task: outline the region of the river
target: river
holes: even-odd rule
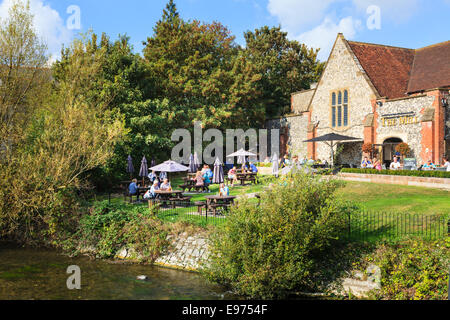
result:
[[[227,293],[222,287],[208,283],[199,274],[151,266],[127,264],[95,260],[84,257],[71,258],[50,250],[19,248],[12,246],[0,245],[0,300],[159,300],[205,300],[236,299],[240,298]],[[81,271],[81,290],[68,290],[66,283],[70,274],[66,274],[67,268],[72,265],[79,266]],[[145,281],[136,280],[138,275],[144,275],[149,278]]]

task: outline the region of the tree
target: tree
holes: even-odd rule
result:
[[[317,55],[319,50],[310,48],[296,41],[292,41],[287,38],[287,33],[281,31],[281,27],[271,27],[265,26],[257,29],[253,32],[249,31],[244,34],[246,42],[246,46],[244,50],[245,55],[251,64],[256,67],[256,72],[261,75],[261,81],[257,82],[258,90],[262,93],[261,97],[256,97],[257,101],[256,104],[261,104],[265,106],[267,117],[276,117],[290,111],[290,98],[292,93],[298,91],[310,88],[311,83],[318,81],[325,65],[317,60]]]
[[[154,28],[154,35],[145,42],[144,56],[149,69],[157,80],[155,83],[154,98],[161,99],[168,98],[171,104],[181,106],[185,109],[190,123],[200,119],[206,127],[222,128],[237,127],[248,127],[263,123],[264,117],[261,106],[254,104],[254,100],[250,99],[259,94],[256,85],[260,78],[252,66],[241,53],[240,47],[234,42],[234,37],[230,35],[230,31],[220,23],[203,24],[198,21],[184,21],[179,15],[174,4],[170,1],[161,19]]]
[[[46,45],[37,36],[33,28],[33,16],[30,11],[29,3],[25,4],[21,1],[14,1],[5,20],[0,18],[0,151],[8,156],[12,146],[18,143],[22,136],[22,130],[26,125],[37,104],[37,99],[35,99],[50,81],[50,73],[45,67],[48,57],[46,53]]]

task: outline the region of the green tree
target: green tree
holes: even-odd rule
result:
[[[244,35],[246,41],[245,56],[261,76],[261,81],[257,82],[258,89],[262,95],[256,98],[257,104],[264,104],[267,117],[274,117],[279,116],[290,111],[290,98],[292,93],[298,91],[310,88],[310,84],[318,80],[325,65],[317,60],[317,55],[319,50],[310,48],[296,41],[292,41],[287,38],[287,33],[281,31],[281,27],[271,27],[265,26],[252,32],[248,31]]]
[[[154,35],[145,42],[144,56],[147,64],[156,79],[154,97],[160,99],[167,98],[172,104],[182,106],[186,110],[190,124],[195,120],[201,120],[206,127],[224,128],[231,127],[253,127],[264,122],[264,113],[262,107],[253,103],[253,97],[259,94],[256,85],[260,78],[251,64],[243,56],[240,48],[235,42],[228,29],[218,22],[204,24],[197,21],[185,21],[181,19],[174,3],[170,1],[165,10],[161,19],[154,28]]]

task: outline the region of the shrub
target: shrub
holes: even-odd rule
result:
[[[411,149],[408,144],[403,142],[403,143],[398,144],[395,149],[397,153],[398,152],[404,157],[409,155],[411,151]]]
[[[72,245],[77,248],[76,254],[80,249],[94,248],[98,257],[103,258],[113,258],[120,249],[125,246],[132,248],[142,257],[142,261],[147,262],[153,262],[165,248],[169,244],[166,240],[168,233],[161,221],[149,212],[148,208],[144,207],[138,207],[127,204],[110,204],[106,201],[98,203],[91,209],[91,213],[83,217],[80,222],[78,231],[72,240]]]
[[[450,172],[434,171],[425,171],[403,170],[383,170],[379,171],[374,169],[353,169],[345,168],[340,171],[343,173],[349,173],[372,174],[390,175],[405,176],[411,176],[424,177],[445,178],[450,178]]]
[[[236,293],[254,298],[282,298],[297,290],[314,290],[318,285],[314,278],[326,271],[319,267],[319,262],[337,240],[345,227],[345,209],[341,202],[336,199],[335,192],[341,183],[335,180],[330,180],[299,173],[280,180],[261,195],[260,205],[244,200],[231,210],[226,222],[212,234],[210,249],[210,264],[203,270],[210,279],[233,289]]]
[[[381,280],[382,288],[377,297],[382,299],[397,300],[445,300],[447,297],[447,288],[449,279],[450,249],[450,238],[432,242],[427,242],[419,240],[410,240],[397,245],[381,245],[376,252],[369,258],[382,269],[382,278]]]

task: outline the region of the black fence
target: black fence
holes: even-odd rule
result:
[[[213,225],[218,226],[224,223],[229,209],[225,207],[212,208],[211,206],[207,207],[205,203],[197,203],[180,201],[180,202],[172,204],[156,204],[155,210],[158,217],[164,221],[177,222],[187,222],[202,226]]]
[[[426,215],[405,213],[383,212],[361,212],[349,216],[347,235],[349,240],[354,240],[358,241],[371,242],[382,240],[393,241],[397,241],[412,237],[417,237],[426,240],[436,240],[449,235],[450,231],[450,224],[449,215]]]

